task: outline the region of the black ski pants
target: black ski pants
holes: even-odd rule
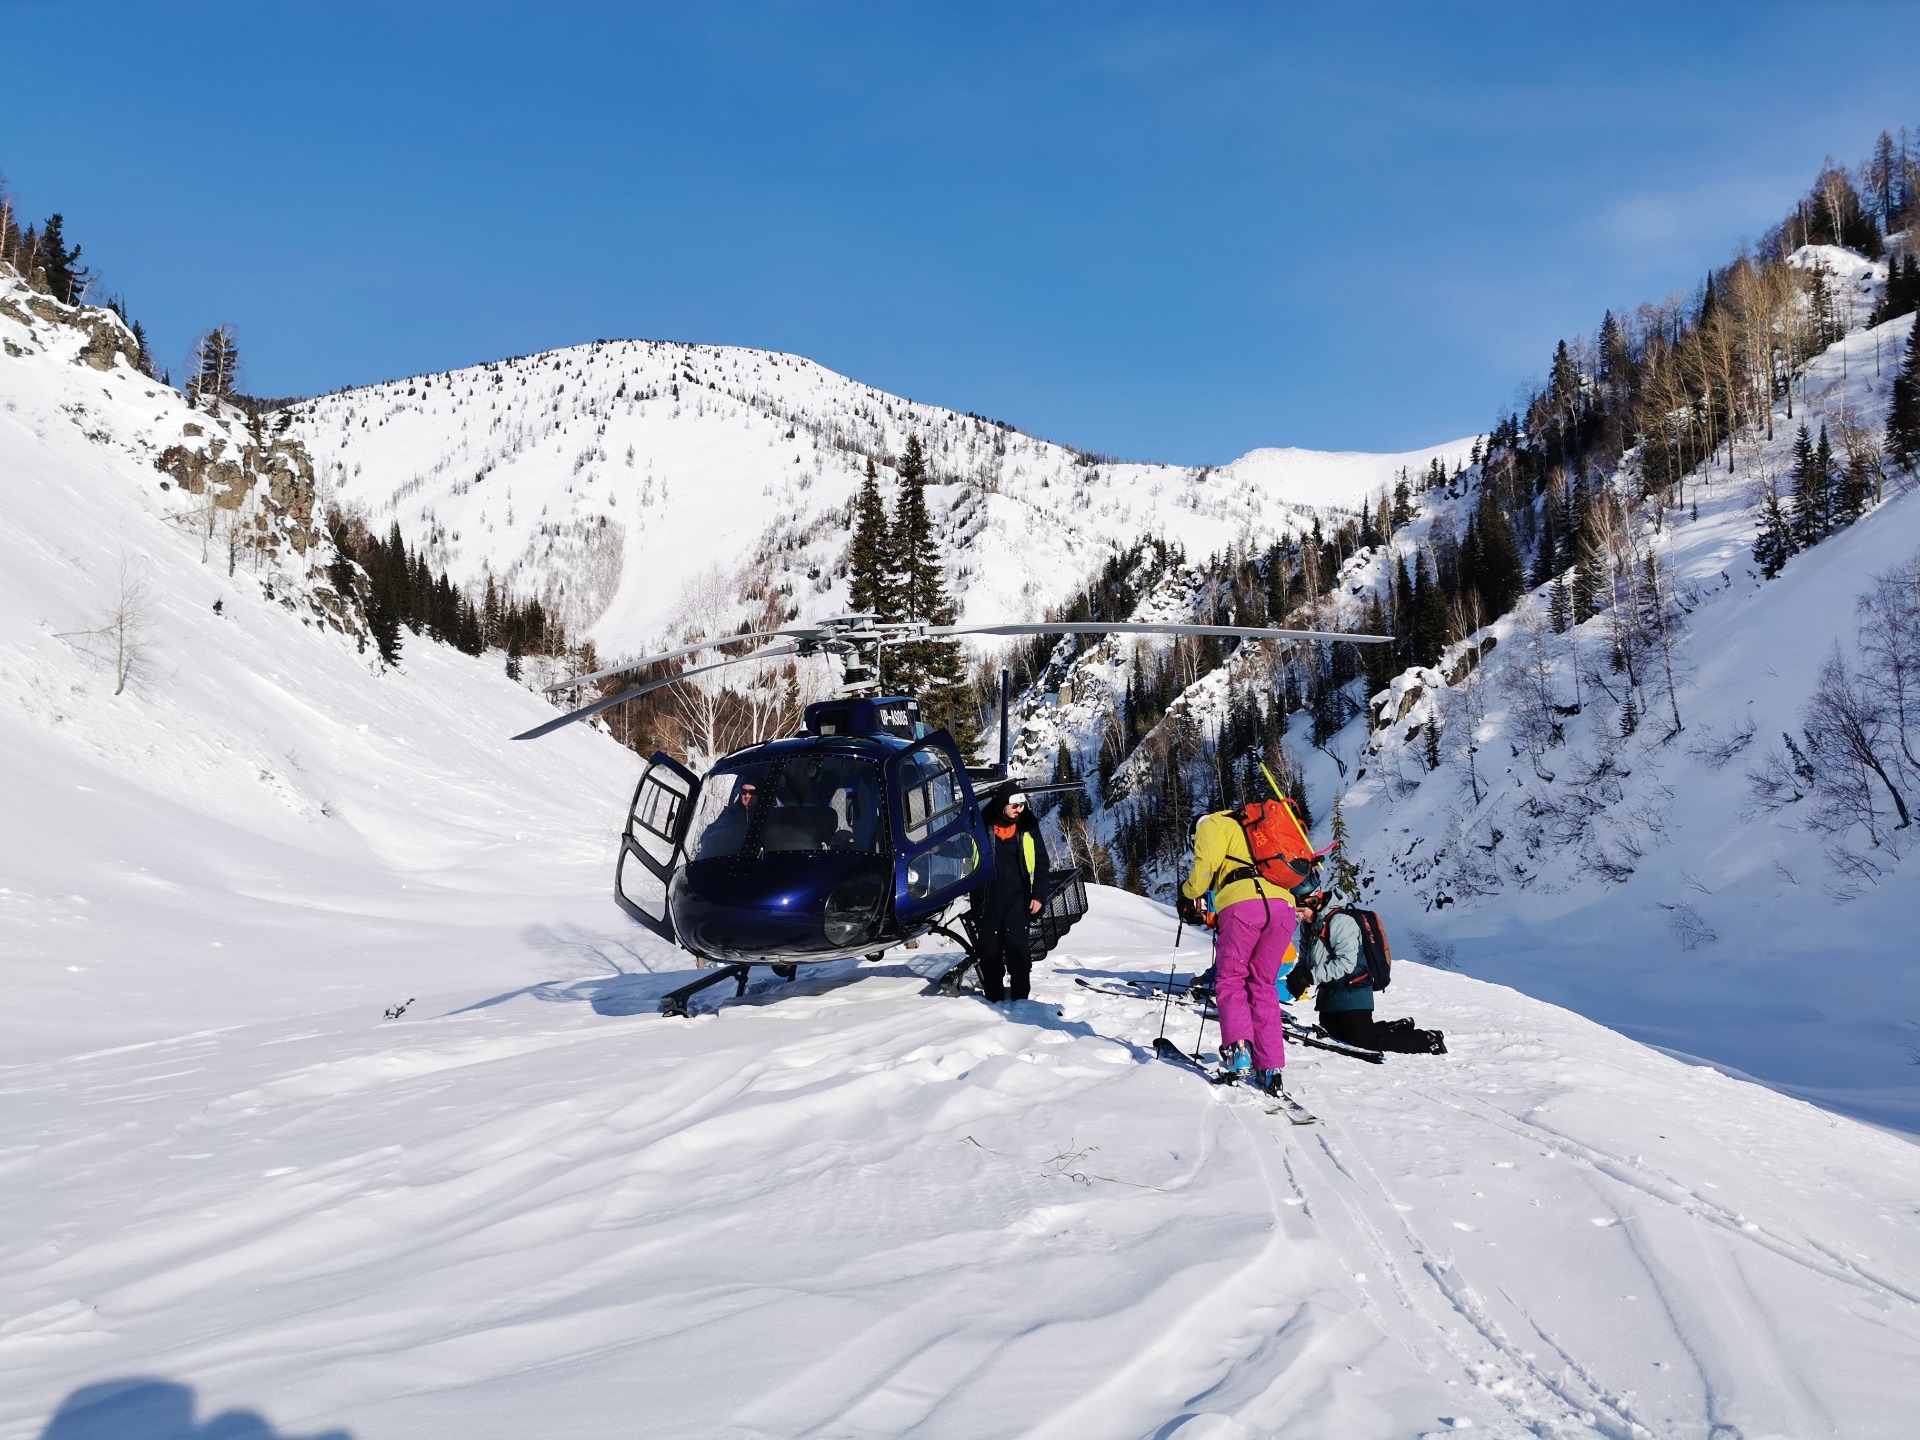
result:
[[[1006,998],[1021,1000],[1029,998],[1032,967],[1029,934],[1029,914],[1023,897],[1017,905],[998,905],[987,908],[975,918],[975,934],[982,990],[989,1001],[997,1002]]]
[[[1410,1018],[1381,1023],[1375,1023],[1372,1009],[1364,1010],[1328,1010],[1319,1012],[1320,1025],[1332,1038],[1367,1049],[1399,1053],[1446,1054],[1442,1031],[1417,1029]]]

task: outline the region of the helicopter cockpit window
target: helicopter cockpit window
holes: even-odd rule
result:
[[[822,851],[877,853],[885,848],[880,815],[879,768],[870,761],[844,756],[792,756],[782,764],[772,790],[759,847],[769,852]]]
[[[699,809],[688,832],[686,854],[695,861],[733,856],[746,849],[749,834],[758,813],[770,797],[776,766],[770,763],[741,766],[738,770],[710,774],[702,786]]]
[[[903,780],[902,807],[908,844],[917,843],[941,828],[960,809],[962,798],[951,763],[942,752],[930,748],[913,752]]]

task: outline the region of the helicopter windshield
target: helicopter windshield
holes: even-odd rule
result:
[[[718,858],[750,851],[880,853],[885,849],[878,767],[865,759],[835,755],[813,755],[744,765],[734,770],[710,774],[703,786],[699,810],[690,829],[686,852],[693,861]]]

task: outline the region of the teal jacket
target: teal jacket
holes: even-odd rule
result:
[[[1360,925],[1349,915],[1337,912],[1314,929],[1301,931],[1297,937],[1298,959],[1287,977],[1282,977],[1283,988],[1288,977],[1299,977],[1303,986],[1308,979],[1316,988],[1315,1008],[1320,1011],[1372,1010],[1375,1002],[1371,983],[1348,984],[1356,972],[1365,973]]]

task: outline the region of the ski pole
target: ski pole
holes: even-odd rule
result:
[[[1171,997],[1177,959],[1170,961],[1167,989],[1163,1001],[1163,1015],[1159,1038],[1164,1038],[1170,1012]],[[1178,937],[1176,943],[1176,950],[1178,943]]]
[[[1199,1058],[1201,1042],[1204,1036],[1206,1018],[1204,1002],[1195,1002],[1200,1016],[1200,1026],[1196,1036],[1195,1047],[1193,1053],[1195,1060]],[[1217,952],[1219,936],[1217,930],[1213,936],[1215,961],[1214,966],[1216,977],[1214,984],[1215,1005],[1217,1010],[1219,1003],[1219,985],[1217,973]]]

